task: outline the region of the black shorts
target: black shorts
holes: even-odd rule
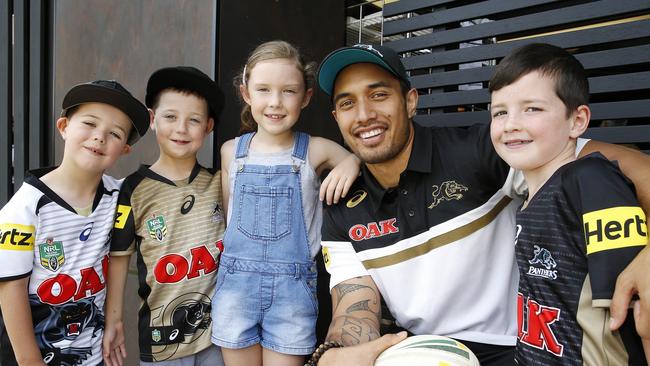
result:
[[[473,342],[462,340],[458,340],[471,349],[473,353],[477,356],[481,366],[510,366],[515,365],[515,346],[503,346],[480,343]]]

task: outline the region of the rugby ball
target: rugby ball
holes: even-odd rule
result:
[[[397,344],[387,349],[379,355],[373,366],[480,366],[479,362],[477,358],[470,349],[460,342],[444,336],[426,335],[419,335],[409,337]]]

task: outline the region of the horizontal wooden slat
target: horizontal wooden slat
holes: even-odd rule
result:
[[[390,35],[427,28],[464,20],[481,18],[503,12],[532,7],[538,5],[554,2],[556,0],[529,0],[525,1],[517,0],[501,0],[497,1],[487,1],[475,4],[466,5],[422,15],[415,16],[410,18],[387,21],[384,25],[384,35]]]
[[[587,70],[598,68],[638,64],[650,62],[650,45],[641,45],[639,46],[629,47],[579,54],[575,55]],[[487,66],[446,72],[439,72],[411,77],[411,84],[416,88],[440,87],[443,86],[467,84],[471,83],[484,82],[490,79],[495,68],[494,66]]]
[[[439,67],[452,64],[465,63],[500,58],[521,45],[533,42],[544,42],[553,44],[560,47],[567,48],[577,47],[594,44],[599,44],[624,40],[650,37],[650,19],[635,22],[583,30],[567,33],[556,34],[534,38],[502,43],[461,49],[402,58],[404,66],[407,70],[432,67]]]
[[[623,101],[616,102],[596,103],[590,104],[590,108],[592,112],[592,120],[611,119],[642,118],[650,116],[650,99],[643,100]]]
[[[476,90],[472,90],[441,93],[433,93],[419,96],[418,108],[438,108],[450,106],[474,104],[484,104],[489,102],[490,98],[490,92],[486,89],[480,89]]]
[[[410,78],[411,83],[414,88],[419,88],[439,87],[453,85],[458,85],[486,81],[490,79],[495,68],[493,65],[488,67],[479,67],[468,69],[458,70],[447,72],[441,72],[414,76]]]
[[[610,16],[617,16],[647,10],[650,6],[637,0],[606,0],[600,1],[511,18],[493,22],[458,28],[446,31],[440,31],[429,34],[385,43],[399,52],[408,51],[464,42],[516,33],[524,31],[535,30],[561,25],[572,24],[583,21],[591,21]]]
[[[586,53],[576,55],[576,57],[583,65],[585,69],[589,70],[593,69],[617,66],[640,64],[650,62],[650,44],[645,44],[631,47],[627,47]]]
[[[589,128],[583,135],[583,137],[614,143],[637,143],[648,142],[648,138],[650,135],[650,125],[641,125],[637,126],[606,127],[597,127]]]
[[[592,112],[592,121],[610,119],[642,118],[650,116],[650,100],[635,100],[633,101],[607,102],[590,104],[590,108]],[[462,126],[467,126],[476,123],[489,123],[490,119],[489,111],[480,111],[478,112],[440,113],[432,114],[422,114],[415,117],[416,121],[424,125]]]
[[[644,72],[610,75],[591,78],[589,80],[590,90],[591,94],[598,93],[639,90],[646,89],[650,89],[650,71]]]
[[[490,102],[490,94],[488,89],[476,89],[451,92],[442,92],[420,95],[419,99],[418,108],[437,108],[461,105],[476,104],[485,104]],[[650,72],[640,72],[634,73],[603,76],[589,79],[590,91],[593,94],[598,93],[639,90],[644,89],[650,89]]]
[[[477,112],[448,113],[428,114],[416,115],[413,120],[424,126],[467,126],[478,123],[490,123],[490,115],[488,111],[479,111]]]
[[[425,8],[430,7],[436,6],[452,2],[455,0],[402,0],[396,2],[385,4],[383,11],[383,16],[386,17],[392,16]]]

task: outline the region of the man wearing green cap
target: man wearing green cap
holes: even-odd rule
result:
[[[311,361],[320,365],[371,365],[382,350],[404,338],[406,334],[379,336],[382,297],[398,324],[413,334],[432,334],[452,337],[466,344],[478,357],[482,365],[513,364],[517,332],[517,268],[514,259],[515,211],[521,202],[517,175],[498,157],[490,142],[489,125],[478,125],[467,128],[423,127],[413,122],[418,100],[417,90],[413,89],[398,55],[387,46],[357,45],[336,50],[326,57],[319,69],[319,85],[331,97],[334,115],[346,143],[363,162],[362,173],[350,190],[350,198],[328,208],[324,214],[323,231],[323,253],[331,281],[333,317],[325,344],[318,348]],[[607,144],[582,140],[578,147],[581,155],[598,150],[611,159],[623,160],[622,168],[633,181],[645,174],[625,167],[639,167],[647,156]],[[649,202],[650,192],[640,192],[641,201]]]

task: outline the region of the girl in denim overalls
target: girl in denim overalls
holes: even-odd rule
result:
[[[282,40],[259,45],[250,56],[237,83],[245,104],[242,114],[242,136],[226,142],[221,149],[224,202],[227,208],[227,227],[224,239],[224,251],[221,257],[212,309],[213,325],[212,341],[222,347],[225,365],[303,365],[305,355],[314,351],[317,310],[316,287],[316,267],[313,259],[320,248],[320,232],[322,217],[318,174],[339,164],[324,181],[321,196],[327,196],[327,200],[345,193],[358,174],[359,160],[333,141],[292,131],[302,109],[309,103],[314,79],[315,64],[305,64],[295,48]]]

